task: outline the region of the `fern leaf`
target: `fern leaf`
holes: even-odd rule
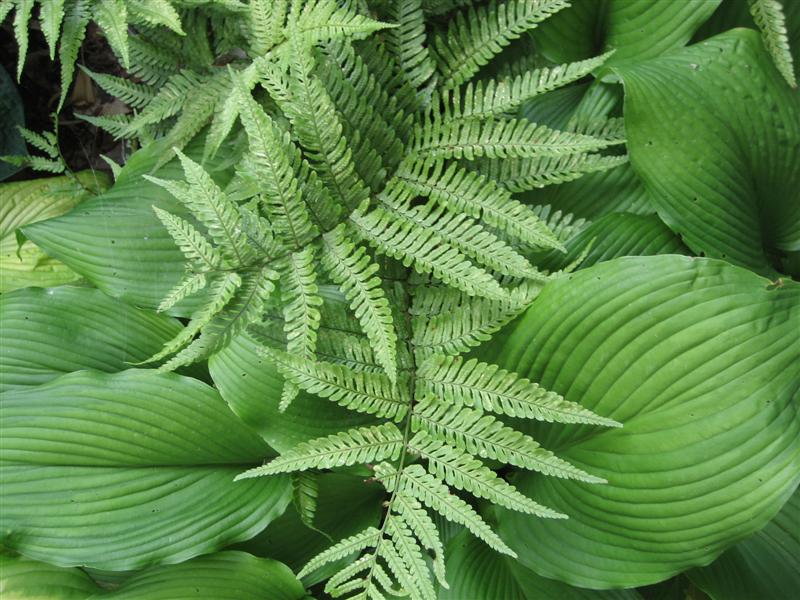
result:
[[[282,133],[246,90],[240,85],[239,90],[239,114],[249,139],[249,153],[247,157],[245,171],[254,173],[262,193],[263,206],[269,217],[275,231],[282,240],[297,250],[305,246],[320,233],[312,222],[307,207],[302,198],[298,180],[295,175],[295,165],[299,166],[300,160],[299,151],[291,141],[288,133]]]
[[[287,352],[308,358],[314,358],[317,342],[317,332],[320,322],[319,308],[322,304],[322,300],[318,293],[314,264],[315,256],[313,246],[308,246],[302,250],[293,253],[288,257],[282,273],[282,296],[285,325],[284,329],[287,339]],[[293,386],[285,386],[279,408],[285,410],[296,395],[298,389]]]
[[[328,579],[325,586],[325,592],[335,598],[339,597],[346,593],[350,590],[350,580],[358,574],[370,569],[376,564],[374,555],[370,554],[366,554],[347,565]],[[366,583],[365,579],[360,579],[358,587],[364,587]]]
[[[94,19],[105,35],[111,48],[119,59],[123,67],[127,68],[130,63],[130,58],[128,46],[128,18],[126,4],[123,0],[99,0],[94,6],[93,15]]]
[[[376,466],[376,474],[381,480],[390,492],[395,490],[404,495],[412,496],[450,521],[463,525],[473,534],[497,551],[515,558],[517,554],[508,547],[471,506],[459,497],[451,493],[448,487],[418,464],[406,466],[400,474],[386,462]]]
[[[436,37],[433,44],[434,54],[439,70],[441,82],[445,87],[454,87],[466,81],[475,75],[481,66],[485,65],[509,43],[557,12],[569,6],[568,0],[509,0],[503,1],[491,0],[488,4],[457,13],[445,32]]]
[[[249,52],[251,57],[260,56],[282,41],[289,4],[288,0],[251,0],[249,8],[248,31],[248,38],[250,43]]]
[[[157,310],[161,312],[168,310],[180,301],[206,287],[207,281],[205,274],[201,273],[187,273],[184,277],[167,295],[160,303]]]
[[[292,474],[293,503],[297,511],[301,521],[305,526],[324,535],[328,536],[314,527],[314,521],[316,513],[319,490],[319,486],[317,478],[314,473],[304,472],[297,472]]]
[[[564,400],[560,395],[545,390],[536,384],[498,367],[472,359],[465,361],[460,357],[435,355],[428,359],[419,367],[417,375],[417,394],[431,394],[445,402],[456,405],[481,407],[486,410],[514,417],[531,418],[550,422],[583,423],[615,427],[621,427],[620,423],[598,415],[576,403]]]
[[[409,569],[408,564],[410,562],[416,566],[416,561],[408,560],[403,560],[409,558],[401,555],[401,549],[396,546],[392,543],[382,542],[376,549],[378,556],[385,560],[389,570],[400,585],[402,589],[402,595],[407,596],[412,600],[430,600],[431,596],[423,594],[420,584],[416,577],[417,574]],[[387,522],[387,529],[391,528],[391,518]],[[427,568],[425,574],[425,579],[428,579]],[[369,587],[366,592],[369,593]]]
[[[201,270],[214,270],[224,263],[224,259],[206,239],[206,238],[189,223],[183,219],[153,205],[153,210],[188,261]]]
[[[316,356],[325,361],[340,364],[354,371],[365,372],[379,372],[383,370],[375,358],[372,345],[368,338],[362,335],[355,335],[323,327],[319,332]]]
[[[479,295],[501,299],[507,295],[494,278],[485,271],[472,264],[465,256],[430,229],[417,228],[416,223],[394,212],[390,212],[379,206],[368,213],[356,212],[349,217],[359,236],[372,245],[381,253],[401,261],[406,266],[413,266],[416,271],[433,275],[442,281],[471,295]]]
[[[393,423],[386,423],[382,425],[357,428],[304,442],[286,451],[266,465],[248,470],[236,476],[236,480],[296,471],[304,471],[310,469],[326,469],[398,458],[403,445],[403,435]]]
[[[526,120],[513,120],[496,119],[484,121],[473,118],[446,118],[435,114],[415,129],[410,155],[419,158],[453,158],[471,160],[482,157],[502,159],[509,158],[531,158],[593,152],[617,143],[613,140],[606,140],[578,133],[555,130],[543,125],[537,125]]]
[[[501,160],[488,160],[477,162],[477,169],[482,173],[513,193],[517,193],[575,180],[589,173],[611,169],[628,162],[628,156],[608,156],[584,153],[556,157],[516,158]]]
[[[18,47],[17,80],[20,81],[25,62],[27,56],[28,44],[28,24],[30,20],[34,2],[31,0],[16,0],[16,9],[13,21],[14,38],[16,39]]]
[[[415,89],[421,106],[425,105],[430,101],[431,89],[434,82],[436,67],[427,45],[424,15],[421,0],[398,0],[390,4],[390,14],[393,21],[399,26],[386,32],[387,47],[398,66],[400,72],[410,86]]]
[[[189,323],[175,338],[165,344],[159,352],[139,364],[155,362],[179,350],[191,341],[197,333],[211,321],[225,306],[231,300],[242,283],[241,278],[236,273],[230,272],[211,283],[209,298],[204,305],[193,314]]]
[[[298,357],[270,348],[265,347],[260,351],[276,364],[277,368],[283,375],[303,390],[331,400],[351,410],[379,416],[399,422],[407,413],[410,402],[409,391],[401,384],[395,388],[387,376],[380,373],[356,372],[337,364],[309,360]]]
[[[150,86],[136,83],[128,79],[100,73],[95,73],[82,65],[78,65],[98,86],[109,94],[120,100],[129,106],[136,109],[144,108],[153,100],[155,93]]]
[[[563,249],[563,247],[540,219],[526,206],[512,199],[508,191],[478,173],[466,170],[453,163],[446,166],[443,160],[427,160],[418,161],[403,161],[396,175],[406,185],[418,195],[426,196],[454,210],[483,221],[530,245]]]
[[[54,60],[56,48],[60,35],[61,26],[64,16],[64,0],[51,0],[46,2],[40,3],[39,12],[39,19],[41,30],[48,44],[50,60]]]
[[[166,27],[179,35],[186,35],[181,26],[180,15],[168,0],[127,0],[129,12],[132,21],[141,24],[146,24],[150,26],[162,26]]]
[[[444,548],[435,524],[426,511],[416,498],[398,493],[394,499],[392,506],[398,515],[419,540],[424,548],[433,554],[433,571],[440,585],[445,588],[449,588],[446,578],[444,555]]]
[[[53,159],[58,159],[60,154],[55,136],[53,133],[45,131],[40,134],[26,128],[18,126],[17,129],[25,141],[30,145],[46,154]]]
[[[61,93],[56,113],[60,111],[67,96],[73,76],[78,52],[82,44],[91,15],[91,6],[88,0],[73,0],[66,3],[63,21],[61,38],[59,46],[59,59],[61,75]]]
[[[206,81],[206,77],[187,69],[185,69],[169,77],[169,78],[160,88],[158,92],[148,104],[146,108],[133,119],[125,132],[126,136],[133,135],[144,126],[160,122],[179,113],[189,98],[201,90]]]
[[[307,45],[314,45],[322,41],[337,39],[345,37],[351,39],[362,39],[379,30],[384,29],[393,25],[374,20],[351,10],[347,6],[333,0],[309,0],[303,7],[301,12],[293,16],[295,22],[296,34]]]
[[[750,11],[756,24],[761,32],[764,44],[772,57],[776,66],[791,87],[796,88],[797,84],[793,66],[793,58],[790,50],[786,25],[786,20],[781,2],[777,0],[748,0]]]
[[[428,464],[428,472],[458,489],[466,491],[478,497],[484,498],[495,504],[513,510],[546,518],[567,518],[564,514],[555,511],[539,504],[521,493],[513,486],[501,478],[478,459],[431,437],[420,430],[408,444],[409,450],[421,456]]]
[[[529,208],[541,219],[546,223],[548,227],[556,236],[560,241],[565,242],[584,229],[591,223],[583,218],[577,218],[571,213],[564,213],[560,210],[553,210],[552,205],[538,205]]]
[[[457,249],[480,265],[501,274],[524,278],[544,278],[522,255],[491,232],[481,227],[478,222],[459,212],[446,211],[444,207],[431,202],[423,205],[413,206],[414,197],[410,194],[400,194],[384,193],[380,197],[384,207],[413,222],[417,228],[433,232],[448,244]],[[390,180],[385,192],[393,186]]]
[[[468,84],[464,90],[457,89],[443,94],[442,101],[446,108],[456,117],[471,117],[485,119],[504,116],[516,112],[521,105],[539,95],[551,91],[582,78],[601,66],[614,51],[593,58],[561,65],[531,70],[511,78],[496,80],[480,81]]]
[[[298,574],[298,578],[302,578],[308,575],[329,563],[348,557],[369,547],[375,547],[380,539],[381,535],[380,531],[374,527],[369,527],[363,531],[344,539],[312,558],[301,570]]]
[[[548,475],[579,480],[594,483],[606,483],[604,479],[594,477],[556,456],[551,452],[541,447],[533,438],[505,425],[493,417],[479,410],[445,404],[431,398],[426,398],[415,405],[412,417],[412,428],[416,431],[424,431],[433,438],[441,440],[458,449],[480,457],[494,459],[519,467],[538,471]]]
[[[341,288],[367,336],[374,345],[375,356],[393,383],[397,378],[396,351],[397,337],[393,324],[391,311],[379,278],[374,276],[378,269],[377,265],[373,263],[363,247],[354,245],[344,234],[344,229],[341,225],[324,236],[322,264],[331,277]]]

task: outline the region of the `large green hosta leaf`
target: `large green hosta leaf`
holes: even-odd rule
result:
[[[156,142],[135,153],[123,169],[114,185],[105,193],[87,202],[63,216],[23,227],[24,233],[39,246],[109,295],[139,306],[155,309],[184,273],[185,259],[153,211],[153,204],[174,214],[184,215],[186,210],[163,188],[145,179],[141,175],[150,173],[160,159],[165,149],[162,142]],[[228,148],[204,166],[223,183],[229,176],[227,169],[233,151]],[[183,171],[176,159],[160,169],[157,173],[162,179],[183,179]],[[180,304],[175,314],[189,314],[192,308],[198,306],[198,298],[190,298]],[[202,150],[202,139],[192,143],[186,154],[198,160]]]
[[[629,58],[641,59],[653,57],[673,48],[682,46],[688,42],[694,33],[711,15],[719,5],[721,0],[609,0],[602,2],[595,0],[575,0],[570,8],[559,12],[537,29],[533,34],[539,49],[547,58],[556,62],[566,62],[588,58],[599,51],[612,49],[616,51],[610,62],[616,62]]]
[[[233,484],[233,477],[247,467],[257,465],[270,453],[263,441],[236,418],[212,388],[193,379],[175,375],[133,370],[110,375],[85,371],[69,374],[37,387],[7,392],[0,399],[0,505],[0,527],[5,545],[29,557],[63,566],[83,565],[112,570],[131,570],[162,562],[178,562],[254,536],[285,509],[290,497],[289,479],[269,477]]]
[[[722,258],[769,275],[776,253],[800,250],[800,95],[789,88],[775,68],[755,31],[739,29],[650,61],[623,63],[614,69],[623,77],[625,88],[625,121],[631,162],[644,183],[661,217],[695,253]]]
[[[84,600],[97,591],[97,586],[85,572],[76,568],[63,568],[32,560],[23,557],[0,554],[0,598],[11,600]]]
[[[19,290],[0,296],[0,328],[3,332],[0,347],[0,392],[19,387],[37,386],[62,374],[82,369],[90,369],[107,372],[121,371],[151,356],[183,328],[176,319],[133,307],[110,297],[95,289],[69,286],[47,289],[31,288]]]
[[[450,590],[439,589],[438,600],[641,600],[641,596],[636,592],[631,590],[590,590],[573,587],[559,581],[545,578],[524,567],[516,561],[496,552],[466,531],[462,531],[449,542],[446,552],[448,573],[455,574],[449,578]]]
[[[191,598],[221,600],[246,600],[260,598],[272,600],[299,600],[305,596],[303,587],[288,568],[277,561],[255,557],[243,552],[227,551],[195,559],[176,565],[167,565],[149,569],[127,580],[119,589],[90,596],[89,600],[174,600]]]
[[[800,388],[800,284],[789,281],[777,286],[762,277],[720,261],[667,255],[615,259],[578,272],[549,285],[501,343],[487,348],[488,358],[623,424],[621,430],[542,424],[534,427],[533,436],[547,447],[588,472],[607,479],[609,484],[591,485],[535,475],[520,475],[514,482],[535,500],[568,513],[568,520],[544,520],[509,512],[500,513],[500,533],[527,567],[543,575],[586,587],[627,587],[654,583],[686,568],[709,563],[730,545],[762,528],[782,506],[800,480],[800,421],[796,399]]]
[[[728,550],[708,567],[690,570],[687,574],[694,584],[715,600],[789,599],[796,595],[800,589],[800,490],[795,492],[777,516],[761,530]]]
[[[57,260],[47,255],[31,241],[25,241],[19,248],[15,232],[19,227],[63,214],[108,186],[108,179],[104,174],[83,171],[72,177],[63,176],[0,184],[0,293],[28,286],[48,287],[58,285],[79,279],[79,275]]]

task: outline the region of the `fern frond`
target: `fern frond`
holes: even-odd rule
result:
[[[496,551],[516,558],[516,553],[508,547],[471,506],[459,497],[451,493],[450,489],[436,477],[425,471],[422,466],[417,464],[407,466],[399,474],[390,464],[382,463],[376,466],[376,474],[391,493],[396,490],[400,494],[411,496],[449,520],[462,525]]]
[[[398,493],[393,500],[392,508],[419,540],[423,547],[433,554],[432,561],[434,573],[440,585],[446,589],[450,587],[446,581],[446,576],[444,556],[444,548],[435,524],[421,504],[416,498]]]
[[[332,0],[309,0],[303,7],[299,14],[292,15],[297,36],[307,45],[314,45],[325,40],[332,40],[346,37],[353,40],[365,38],[375,32],[393,25],[374,20],[351,10],[343,3]]]
[[[413,600],[423,600],[422,596],[414,576],[409,570],[399,553],[397,548],[390,542],[383,541],[376,549],[376,554],[383,558],[389,570],[401,587],[401,596],[406,596]],[[366,588],[367,596],[371,590],[367,584]]]
[[[437,63],[442,85],[446,87],[454,87],[472,78],[482,66],[486,64],[509,43],[557,12],[569,6],[568,0],[509,0],[503,1],[491,0],[488,4],[457,13],[445,32],[437,35],[433,42],[434,56]]]
[[[402,385],[394,386],[387,376],[381,373],[356,372],[337,364],[308,360],[274,349],[264,347],[260,352],[273,361],[281,374],[303,390],[331,400],[340,405],[355,411],[374,415],[399,422],[407,413],[410,403],[409,391]]]
[[[17,75],[17,81],[20,81],[27,56],[28,44],[29,40],[28,35],[28,24],[30,20],[34,2],[34,0],[16,0],[15,7],[16,8],[13,21],[14,36],[17,42],[18,48]]]
[[[550,392],[531,382],[497,366],[471,359],[466,361],[461,357],[434,355],[420,365],[417,374],[417,394],[431,394],[445,402],[456,405],[480,407],[488,411],[515,417],[531,418],[550,422],[583,423],[615,427],[622,426],[618,422],[598,415],[576,403],[567,401],[554,392]]]
[[[469,83],[463,91],[459,89],[445,92],[441,100],[447,110],[452,111],[453,116],[482,118],[501,117],[516,112],[521,105],[539,95],[551,91],[582,78],[603,64],[614,51],[593,58],[552,67],[545,67],[525,72],[512,78]]]
[[[155,96],[155,91],[149,86],[142,84],[136,83],[128,79],[111,75],[100,73],[96,73],[81,65],[79,65],[82,71],[88,75],[99,87],[109,94],[120,100],[129,106],[138,109],[143,108],[151,102]]]
[[[589,173],[611,169],[628,162],[628,156],[589,154],[582,153],[556,157],[550,156],[531,158],[489,159],[476,163],[477,170],[511,192],[516,193],[575,180]]]
[[[324,469],[375,462],[398,457],[403,445],[403,433],[392,423],[385,423],[381,425],[356,428],[350,430],[300,443],[263,466],[254,468],[237,475],[235,480],[251,478],[275,474],[313,469]]]
[[[571,154],[597,151],[617,142],[572,132],[555,130],[543,125],[537,125],[526,120],[513,120],[496,119],[484,121],[473,118],[445,118],[435,113],[428,117],[424,123],[416,126],[410,154],[417,158],[453,158],[471,160],[478,158],[532,158],[548,156],[556,157]]]
[[[160,88],[180,70],[175,53],[148,40],[146,36],[140,35],[131,37],[128,41],[131,60],[131,66],[129,73],[145,84]]]
[[[391,541],[397,555],[401,560],[409,576],[409,582],[415,592],[412,596],[424,600],[435,600],[437,596],[432,584],[429,574],[429,570],[421,549],[408,527],[401,519],[390,515],[387,519],[385,530]],[[380,550],[384,550],[385,544],[381,544]]]
[[[316,356],[325,361],[340,364],[354,371],[371,372],[381,372],[382,368],[375,357],[372,345],[368,338],[363,335],[357,335],[323,327],[319,332]]]
[[[61,92],[56,112],[60,111],[67,96],[73,76],[78,52],[83,42],[91,16],[91,5],[89,0],[71,0],[65,4],[64,15],[62,22],[62,31],[59,46],[59,58],[61,77]]]
[[[160,303],[157,310],[161,312],[168,310],[180,301],[189,296],[205,288],[207,284],[207,280],[204,273],[194,273],[188,272],[184,277],[164,298]]]
[[[57,44],[61,31],[61,26],[64,16],[64,8],[65,0],[51,0],[47,2],[40,3],[39,10],[39,20],[41,30],[49,47],[49,55],[51,62],[54,58]],[[0,23],[3,19],[2,14],[0,16]]]
[[[123,67],[128,68],[130,64],[130,59],[128,45],[128,14],[125,0],[97,0],[94,5],[92,13],[95,21],[103,32],[112,50],[119,59]]]
[[[381,536],[381,532],[374,527],[369,527],[363,531],[344,539],[314,557],[302,568],[298,574],[298,578],[302,578],[306,576],[329,563],[348,557],[369,547],[375,547]]]
[[[46,154],[53,159],[59,159],[60,153],[57,144],[57,140],[55,136],[52,132],[43,131],[42,133],[38,133],[18,125],[17,129],[24,140],[30,145]]]
[[[423,431],[419,431],[408,443],[409,449],[427,461],[428,471],[434,476],[446,482],[457,489],[466,491],[478,497],[484,498],[495,504],[513,510],[546,518],[567,518],[564,514],[555,511],[539,504],[521,493],[513,486],[501,478],[478,459],[431,437]]]
[[[750,11],[757,26],[761,32],[764,44],[771,56],[778,70],[784,77],[791,87],[796,88],[797,84],[793,66],[793,58],[790,50],[785,17],[782,4],[779,0],[748,0]]]
[[[546,223],[548,227],[556,236],[561,242],[565,242],[571,238],[591,223],[582,218],[577,218],[571,213],[564,213],[560,210],[553,210],[552,205],[537,205],[530,208],[540,219]]]
[[[284,32],[289,4],[288,0],[251,0],[249,7],[248,29],[249,53],[251,57],[261,56],[284,39]]]
[[[413,266],[416,271],[433,275],[442,281],[471,295],[479,295],[501,299],[506,297],[506,293],[488,273],[472,264],[458,249],[450,245],[433,231],[429,229],[418,228],[415,222],[401,215],[378,206],[366,213],[358,212],[352,214],[349,219],[354,225],[359,236],[377,249],[381,253],[401,261],[406,266]]]
[[[130,17],[133,22],[150,26],[163,26],[173,31],[179,35],[186,35],[181,26],[180,15],[168,0],[127,0],[128,8]]]
[[[158,92],[149,102],[146,109],[133,118],[125,133],[126,137],[132,135],[146,125],[157,123],[178,114],[190,97],[202,90],[207,78],[203,75],[184,69],[170,77],[160,88]]]
[[[524,278],[544,278],[525,258],[490,231],[485,229],[476,221],[460,212],[446,211],[444,207],[432,202],[419,206],[411,205],[415,198],[410,194],[383,193],[380,198],[384,207],[414,223],[418,229],[432,232],[453,247],[457,249],[480,265],[501,274]],[[387,189],[392,186],[392,182],[388,182]]]
[[[225,263],[224,257],[207,241],[205,237],[188,222],[154,205],[153,210],[188,261],[200,270],[210,271],[216,269]]]
[[[293,503],[297,511],[301,521],[305,526],[315,531],[325,534],[314,527],[314,521],[316,513],[319,493],[319,486],[317,476],[312,472],[295,472],[291,476],[293,495]]]
[[[425,23],[421,0],[398,0],[390,4],[390,15],[392,19],[399,26],[386,31],[387,47],[398,66],[400,72],[410,86],[416,90],[420,106],[424,106],[429,102],[436,70],[436,66],[427,45]]]
[[[313,224],[306,205],[301,195],[300,184],[296,176],[295,168],[299,166],[301,159],[298,150],[291,141],[288,133],[281,132],[275,124],[244,88],[239,86],[239,115],[249,138],[249,153],[246,158],[244,171],[254,174],[261,192],[262,204],[271,222],[275,232],[282,241],[295,249],[303,248],[315,237],[320,234],[317,227]]]
[[[379,268],[370,258],[365,249],[352,243],[344,234],[344,227],[340,226],[325,235],[322,256],[322,265],[332,278],[341,288],[367,336],[373,344],[375,356],[386,372],[391,382],[395,382],[397,377],[397,357],[396,352],[397,338],[388,301],[382,288],[380,279],[374,276]]]
[[[156,362],[178,351],[191,341],[197,333],[211,321],[225,306],[234,296],[237,290],[241,286],[242,282],[238,274],[230,272],[210,284],[209,297],[205,304],[193,314],[189,323],[177,336],[165,344],[160,351],[140,364]]]
[[[433,438],[445,441],[449,445],[476,456],[494,459],[522,468],[535,470],[548,475],[595,483],[605,483],[604,479],[591,476],[580,469],[557,457],[551,452],[541,447],[533,438],[505,425],[493,417],[480,410],[444,404],[430,397],[416,403],[412,415],[412,428],[416,431],[424,431]]]
[[[395,176],[418,195],[429,197],[454,211],[461,212],[475,219],[480,219],[486,223],[529,245],[563,249],[563,247],[542,221],[526,206],[511,198],[510,193],[497,184],[478,173],[464,169],[453,163],[447,165],[441,160],[426,159],[417,161],[411,160],[403,161]]]

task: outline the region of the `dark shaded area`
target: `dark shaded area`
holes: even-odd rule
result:
[[[57,53],[54,61],[50,61],[48,45],[35,19],[31,20],[29,30],[29,45],[24,69],[20,82],[16,81],[18,50],[12,27],[13,12],[0,27],[0,62],[15,82],[24,107],[26,128],[37,132],[53,130],[53,113],[57,108],[61,90],[61,76]],[[112,98],[97,87],[77,67],[72,85],[59,117],[59,143],[62,154],[71,170],[76,171],[92,168],[108,171],[109,167],[99,158],[100,154],[109,155],[119,162],[121,155],[121,144],[110,135],[77,117],[76,113],[96,114],[99,106],[113,102]],[[78,64],[82,64],[94,71],[115,74],[123,72],[113,53],[96,25],[90,24],[78,58]],[[52,175],[24,169],[6,181],[21,180]]]

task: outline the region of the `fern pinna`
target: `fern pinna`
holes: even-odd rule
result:
[[[487,63],[507,45],[568,4],[562,0],[513,0],[462,9],[441,29],[430,23],[421,1],[393,2],[391,8],[319,0],[270,3],[262,24],[273,37],[259,42],[262,53],[247,64],[229,64],[215,75],[228,82],[217,99],[205,142],[208,157],[240,121],[247,149],[234,177],[223,190],[200,165],[176,150],[185,170],[185,182],[150,178],[170,191],[188,210],[180,215],[154,209],[187,259],[185,276],[161,303],[164,311],[194,293],[204,297],[184,331],[147,362],[169,358],[161,369],[170,370],[209,356],[246,329],[263,343],[263,351],[286,378],[281,404],[284,409],[301,389],[375,417],[376,424],[304,443],[241,478],[369,463],[390,496],[382,525],[341,542],[310,562],[305,571],[357,552],[362,555],[327,582],[331,594],[375,598],[401,593],[417,598],[434,597],[426,559],[430,552],[436,578],[446,586],[442,546],[429,509],[463,525],[498,551],[512,553],[456,489],[511,509],[553,519],[565,516],[526,497],[480,461],[487,457],[552,475],[596,483],[597,479],[539,447],[533,439],[504,424],[495,415],[573,423],[617,425],[508,372],[460,356],[522,312],[552,275],[539,271],[527,258],[537,251],[561,248],[561,243],[535,211],[511,197],[513,192],[573,179],[589,171],[610,168],[625,159],[601,151],[623,141],[617,121],[575,121],[563,132],[515,116],[521,106],[537,95],[581,78],[602,64],[606,57],[528,71],[509,65],[510,77],[493,79]],[[298,499],[307,522],[315,491],[309,479],[298,480]],[[344,315],[322,291],[334,283],[352,312]],[[144,125],[149,110],[163,103],[155,97],[130,124]],[[504,185],[509,167],[515,175],[513,189]]]

